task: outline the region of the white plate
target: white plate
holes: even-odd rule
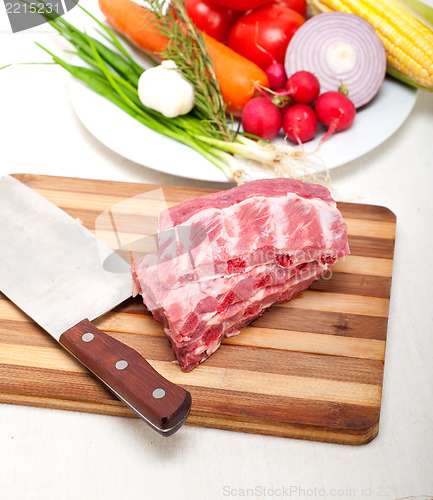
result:
[[[214,165],[190,148],[145,127],[106,99],[98,95],[78,80],[70,78],[69,92],[73,108],[81,121],[91,134],[107,147],[123,157],[149,168],[173,175],[206,181],[223,182],[229,179]],[[324,142],[318,154],[329,169],[335,168],[364,155],[379,145],[393,134],[402,124],[410,113],[415,103],[417,95],[416,90],[387,78],[374,100],[358,112],[351,128],[346,131],[335,134],[328,141]],[[314,151],[324,131],[322,131],[315,140],[305,144],[305,151]],[[283,141],[282,135],[273,141]]]

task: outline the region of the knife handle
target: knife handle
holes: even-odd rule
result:
[[[110,390],[139,416],[158,432],[165,436],[170,436],[180,428],[187,418],[191,407],[191,396],[188,391],[172,383],[160,375],[138,352],[96,328],[88,319],[84,319],[61,335],[58,342],[63,346],[103,382],[107,385]]]

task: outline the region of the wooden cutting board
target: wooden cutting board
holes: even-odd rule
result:
[[[274,306],[237,336],[225,341],[219,350],[204,363],[189,373],[183,373],[176,364],[168,341],[161,327],[146,310],[140,298],[130,299],[94,322],[96,326],[137,350],[163,375],[192,392],[193,404],[188,424],[240,431],[347,444],[361,444],[371,441],[378,433],[395,233],[396,217],[388,208],[340,202],[339,207],[348,225],[351,255],[334,266],[331,279],[320,279],[309,289],[287,302]],[[132,417],[136,416],[30,319],[0,293],[0,402]],[[207,190],[32,175],[16,174],[17,178],[83,222],[92,231],[98,215],[122,200],[161,187],[169,204],[175,204],[187,198],[203,194]],[[131,216],[131,231],[140,234],[140,227],[132,227],[135,217]]]

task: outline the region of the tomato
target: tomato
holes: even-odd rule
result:
[[[271,3],[272,0],[211,0],[217,5],[223,7],[230,8],[241,11],[246,11],[250,10],[255,9],[264,5]]]
[[[286,7],[280,6],[275,4],[271,4],[252,11],[244,15],[236,22],[231,31],[228,42],[229,47],[264,69],[268,67],[272,61],[271,57],[258,47],[257,44],[264,49],[278,62],[283,64],[287,47],[290,40],[295,32],[305,21],[303,17],[297,12]]]
[[[306,0],[274,0],[273,3],[289,8],[290,8],[301,14],[301,15],[305,17],[306,13],[307,6],[306,4]]]
[[[221,7],[209,0],[185,0],[185,7],[189,16],[196,26],[196,27],[205,32],[210,36],[221,42],[226,42],[232,27],[237,20],[242,14],[241,12],[228,8]]]

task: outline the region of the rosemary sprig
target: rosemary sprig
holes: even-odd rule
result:
[[[195,87],[195,100],[196,106],[195,113],[203,122],[203,126],[214,128],[216,133],[220,135],[221,140],[232,141],[236,134],[230,126],[226,111],[226,105],[222,97],[212,61],[206,49],[206,45],[202,34],[195,26],[188,15],[182,0],[172,0],[167,10],[165,0],[151,0],[147,2],[150,10],[157,16],[160,32],[170,40],[162,56],[175,62],[182,74]]]

